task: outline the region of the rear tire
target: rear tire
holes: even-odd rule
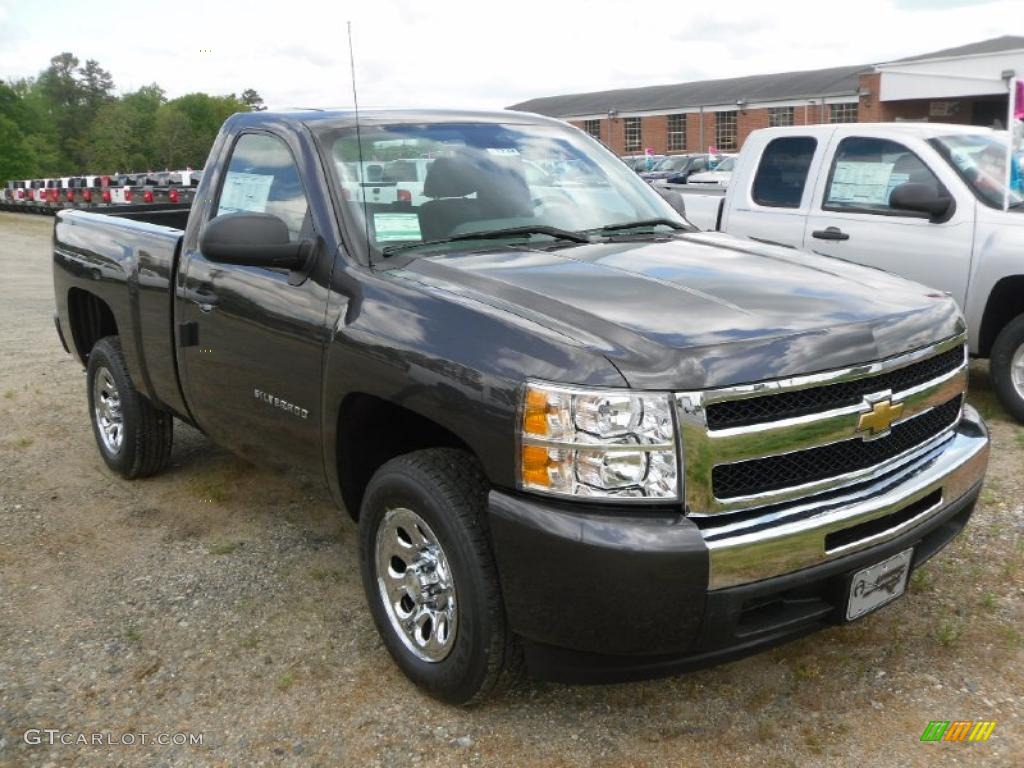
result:
[[[170,455],[173,439],[173,417],[168,413],[157,409],[135,389],[128,373],[118,336],[109,336],[99,340],[90,352],[87,368],[88,405],[95,438],[102,457],[109,468],[128,480],[153,475],[164,466]]]
[[[992,346],[990,362],[990,369],[994,389],[1003,407],[1018,421],[1024,423],[1024,315],[1019,315],[1002,329]]]
[[[388,461],[372,477],[362,503],[359,522],[361,567],[365,593],[376,626],[389,653],[408,678],[432,696],[449,704],[470,705],[488,698],[505,672],[516,667],[517,647],[507,628],[503,602],[486,526],[487,483],[473,457],[461,450],[443,448],[417,451]]]

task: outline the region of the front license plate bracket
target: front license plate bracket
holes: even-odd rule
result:
[[[846,615],[846,620],[851,621],[875,610],[903,595],[905,592],[913,556],[912,546],[880,562],[853,573],[849,586]]]

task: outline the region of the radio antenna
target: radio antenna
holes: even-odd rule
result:
[[[361,138],[359,114],[359,108],[354,61],[354,50],[352,40],[352,21],[347,21],[347,33],[349,49],[351,81],[354,107],[358,157],[359,157],[359,170],[357,176],[358,189],[361,196],[364,218],[364,233],[366,240],[368,258],[372,269],[372,249],[370,245],[368,213],[364,182],[365,166]]]

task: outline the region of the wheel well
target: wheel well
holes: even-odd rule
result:
[[[469,451],[467,444],[453,433],[435,422],[417,413],[374,396],[362,393],[347,395],[342,403],[338,420],[337,456],[339,479],[343,501],[352,518],[357,520],[363,495],[372,476],[379,467],[394,457],[417,450],[439,447],[454,447]]]
[[[1024,313],[1024,275],[1002,278],[993,288],[986,305],[980,329],[978,354],[983,357],[987,357],[996,338],[1002,329],[1017,316]]]
[[[90,352],[97,341],[106,336],[118,334],[116,322],[112,311],[104,301],[93,294],[78,288],[72,288],[68,295],[69,320],[73,342],[78,356],[84,365]]]

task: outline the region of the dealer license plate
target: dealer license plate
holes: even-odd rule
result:
[[[912,547],[882,562],[854,573],[851,584],[846,619],[853,620],[882,606],[901,596],[905,592],[913,551]]]

